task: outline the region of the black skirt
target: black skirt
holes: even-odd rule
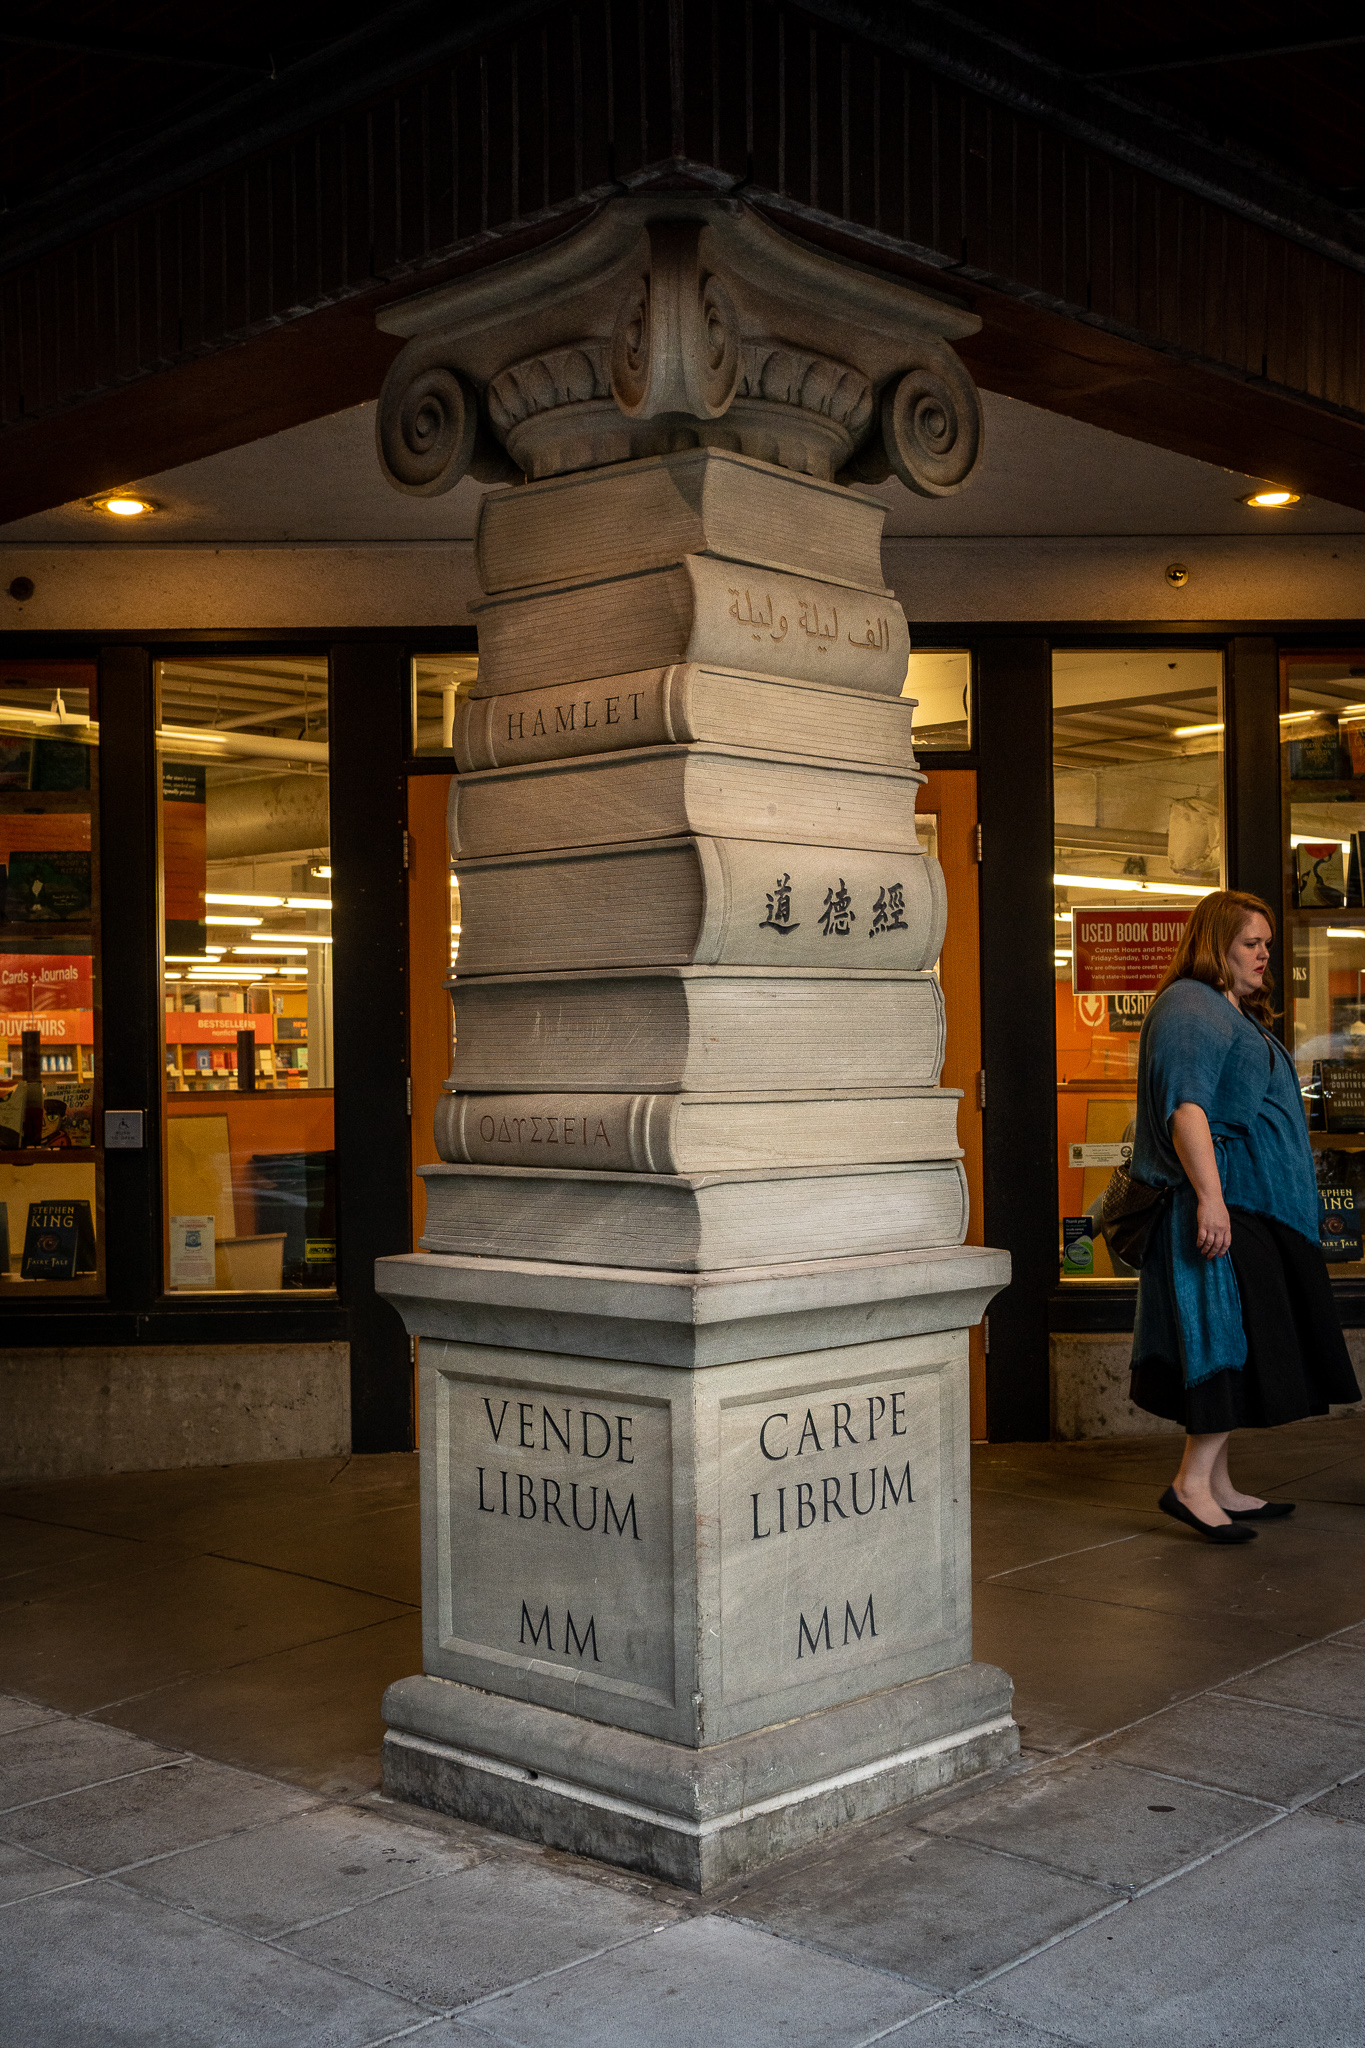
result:
[[[1134,1367],[1131,1383],[1132,1402],[1147,1412],[1179,1423],[1190,1435],[1214,1434],[1245,1427],[1265,1428],[1328,1412],[1330,1404],[1356,1402],[1360,1393],[1341,1330],[1325,1262],[1318,1248],[1297,1232],[1269,1218],[1231,1207],[1231,1257],[1238,1285],[1248,1354],[1241,1370],[1224,1370],[1187,1389],[1179,1361],[1148,1355]]]

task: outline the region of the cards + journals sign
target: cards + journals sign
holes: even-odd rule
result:
[[[1154,991],[1169,966],[1184,935],[1192,909],[1136,909],[1121,905],[1077,908],[1072,912],[1074,937],[1073,990],[1076,995],[1142,994]]]

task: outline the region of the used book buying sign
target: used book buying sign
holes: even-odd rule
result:
[[[1192,910],[1167,908],[1135,909],[1122,905],[1073,909],[1073,993],[1079,998],[1089,995],[1138,995],[1153,993],[1167,970],[1184,935]]]

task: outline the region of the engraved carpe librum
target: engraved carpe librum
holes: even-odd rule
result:
[[[672,1495],[669,1413],[663,1403],[626,1401],[600,1390],[577,1392],[470,1380],[444,1375],[449,1407],[449,1454],[445,1480],[450,1586],[443,1647],[471,1660],[466,1669],[475,1683],[483,1659],[498,1667],[528,1660],[671,1703],[673,1687]]]
[[[863,1666],[906,1653],[949,1633],[954,1624],[949,1583],[943,1571],[941,1378],[927,1374],[765,1396],[723,1410],[722,1554],[725,1694],[732,1703],[776,1686],[814,1682],[850,1662]]]

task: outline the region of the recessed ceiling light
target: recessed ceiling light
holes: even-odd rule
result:
[[[104,511],[121,518],[132,518],[149,514],[158,509],[154,502],[134,492],[117,491],[89,500],[91,508]]]
[[[1298,503],[1301,495],[1285,488],[1268,486],[1243,498],[1241,502],[1251,507],[1259,509],[1280,509]]]

